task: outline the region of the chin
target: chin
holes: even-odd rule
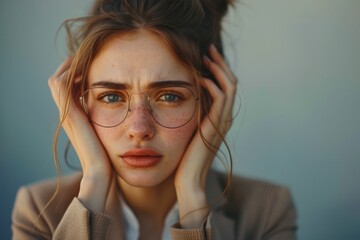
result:
[[[151,188],[159,186],[167,182],[172,180],[172,178],[163,174],[162,174],[151,172],[138,171],[128,170],[126,173],[122,172],[118,173],[118,177],[124,182],[128,185],[139,188]]]

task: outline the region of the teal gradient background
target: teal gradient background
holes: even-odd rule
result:
[[[327,240],[331,239],[352,240],[360,239],[360,52],[360,0],[242,0],[242,4],[230,12],[225,21],[224,39],[226,44],[225,50],[231,67],[239,78],[239,92],[242,102],[241,110],[229,135],[229,140],[235,162],[235,171],[240,174],[272,181],[290,187],[298,211],[299,239],[313,240]],[[52,159],[52,139],[57,123],[57,110],[48,89],[47,80],[66,56],[64,34],[61,30],[56,43],[55,38],[57,29],[64,19],[84,15],[91,4],[88,0],[69,1],[39,0],[6,0],[0,2],[0,179],[1,194],[0,199],[0,239],[11,239],[11,213],[17,189],[22,185],[57,175]],[[64,149],[65,137],[62,133],[60,140],[60,153]],[[62,162],[64,174],[71,173],[70,169]],[[78,165],[75,154],[71,153],[72,164]]]

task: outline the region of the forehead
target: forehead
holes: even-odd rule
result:
[[[159,35],[145,30],[140,30],[135,32],[122,34],[118,34],[111,36],[103,46],[99,53],[90,66],[88,79],[89,85],[93,84],[100,81],[106,81],[110,82],[123,83],[135,88],[138,87],[143,87],[157,81],[170,81],[168,80],[193,82],[193,78],[190,70],[183,65],[165,42]]]

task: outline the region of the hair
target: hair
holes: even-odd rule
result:
[[[68,43],[69,55],[74,58],[64,82],[67,96],[65,109],[54,137],[54,142],[53,146],[55,163],[59,180],[60,176],[60,170],[57,151],[57,143],[62,124],[66,117],[70,101],[77,103],[80,95],[86,88],[86,81],[90,66],[107,40],[115,34],[135,32],[139,30],[151,31],[161,37],[178,58],[193,74],[196,84],[199,101],[197,121],[199,126],[202,119],[207,113],[211,105],[211,98],[208,92],[199,85],[200,75],[209,78],[219,86],[215,78],[203,64],[202,56],[207,55],[208,48],[212,43],[223,55],[223,48],[221,38],[221,20],[234,0],[181,0],[177,1],[169,0],[95,0],[89,15],[85,17],[66,20],[64,25],[68,35]],[[225,144],[228,154],[222,153],[224,157],[228,156],[229,166],[222,160],[227,170],[227,182],[223,194],[229,190],[232,173],[232,157],[224,135],[213,125]],[[197,128],[205,145],[216,155],[219,151],[219,147],[212,144],[202,135],[201,128]],[[75,79],[78,75],[83,79],[79,84],[75,84]],[[60,180],[58,186],[49,203],[53,200],[59,189]]]

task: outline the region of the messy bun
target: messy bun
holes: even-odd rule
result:
[[[222,19],[227,12],[229,5],[232,5],[234,0],[181,0],[177,1],[169,0],[96,0],[90,12],[88,17],[70,20],[66,23],[69,35],[69,49],[72,56],[84,42],[84,40],[101,32],[107,31],[109,36],[112,32],[131,31],[135,31],[139,29],[146,29],[155,32],[160,35],[183,63],[196,74],[212,79],[216,84],[216,80],[212,75],[202,64],[202,57],[207,54],[210,44],[214,44],[223,55],[223,49],[221,37],[221,23]],[[80,26],[76,29],[72,28],[73,24],[80,22]],[[103,41],[107,36],[102,36]],[[102,47],[100,43],[98,47]]]
[[[215,45],[220,52],[223,53],[223,49],[221,37],[221,33],[222,27],[221,25],[223,17],[226,15],[229,5],[233,5],[233,0],[202,0],[202,2],[204,9],[205,16],[203,22],[204,28],[203,26],[204,31],[200,33],[205,39],[208,34],[209,37],[207,42],[211,44],[211,43],[215,44]]]
[[[197,12],[198,17],[195,21],[195,25],[190,22],[182,21],[182,24],[191,26],[199,39],[199,44],[201,49],[201,53],[205,53],[208,45],[212,43],[216,46],[221,53],[223,53],[223,48],[221,38],[221,23],[222,19],[226,14],[229,6],[234,4],[234,0],[194,0],[178,1],[178,4],[174,1],[152,0],[146,1],[132,1],[131,2],[135,2],[134,5],[143,5],[144,9],[148,8],[157,4],[161,4],[168,8],[167,12],[171,12],[171,6],[175,4],[180,5],[186,5],[191,6],[193,11]],[[104,12],[120,12],[130,1],[123,0],[96,0],[90,12],[90,15],[95,16],[103,13]],[[195,29],[196,25],[198,29]]]

